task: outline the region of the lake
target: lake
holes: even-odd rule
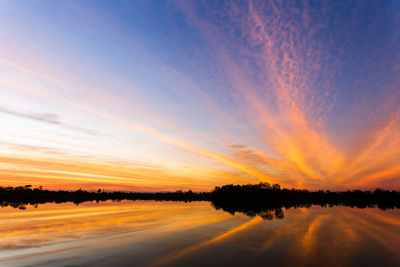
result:
[[[189,202],[123,201],[117,202],[108,201],[100,203],[87,202],[76,205],[72,203],[55,204],[51,203],[19,209],[8,207],[1,208],[0,217],[0,266],[219,266],[223,265],[234,266],[246,265],[259,266],[400,266],[400,210],[396,209],[384,211],[376,208],[326,207],[292,208],[266,212],[249,216],[237,212],[233,215],[222,210],[217,210],[208,202]]]

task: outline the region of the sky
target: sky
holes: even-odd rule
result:
[[[221,184],[278,183],[285,188],[327,189],[331,190],[387,188],[400,190],[400,1],[168,1],[22,1],[0,0],[0,185],[15,186],[28,184],[53,189],[159,191],[184,190],[207,191]]]

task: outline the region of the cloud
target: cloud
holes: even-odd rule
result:
[[[60,155],[65,156],[69,154],[67,151],[61,149],[57,149],[49,147],[39,146],[12,143],[0,142],[0,146],[4,146],[15,151],[17,150],[22,152],[29,153],[40,153],[52,155]]]
[[[61,124],[61,122],[59,116],[55,114],[47,113],[27,113],[19,112],[12,110],[6,108],[2,106],[0,106],[0,112],[3,113],[20,117],[33,120],[47,123],[52,124]]]
[[[242,144],[238,144],[234,145],[229,145],[229,148],[236,149],[243,149],[247,147],[246,145]]]
[[[370,104],[374,102],[374,98],[363,98],[366,106],[356,102],[352,105],[360,108],[360,112],[354,115],[353,120],[358,120],[367,114],[366,121],[373,115],[388,123],[375,133],[373,127],[363,132],[359,131],[358,136],[375,136],[363,144],[364,151],[350,151],[337,146],[337,136],[333,136],[330,129],[341,125],[329,125],[338,106],[344,104],[337,102],[343,93],[338,83],[345,75],[342,68],[344,62],[356,62],[346,56],[346,46],[340,45],[337,40],[325,32],[330,29],[343,36],[349,36],[350,27],[339,28],[329,20],[333,6],[323,3],[317,7],[306,2],[295,4],[288,2],[271,1],[267,2],[251,1],[246,3],[234,1],[210,12],[207,17],[200,15],[201,6],[178,1],[177,5],[187,16],[188,24],[193,25],[202,35],[209,49],[213,49],[225,76],[232,83],[231,98],[238,93],[242,100],[240,104],[246,112],[242,114],[257,126],[257,133],[264,137],[263,149],[249,148],[245,145],[228,145],[237,161],[244,162],[256,169],[265,164],[272,173],[279,174],[279,182],[292,182],[287,177],[294,177],[298,184],[312,186],[337,186],[342,182],[349,182],[361,179],[362,170],[371,172],[371,179],[362,178],[368,184],[383,174],[382,170],[391,167],[383,162],[394,164],[399,163],[393,148],[398,146],[398,129],[396,119],[390,119],[399,105],[392,100],[379,98],[379,103],[386,102],[390,107],[382,109],[379,115],[372,114]],[[397,99],[399,94],[393,91],[393,84],[377,78],[373,83],[376,88]],[[371,81],[369,77],[353,77],[358,81]],[[339,132],[340,138],[346,138],[346,131]],[[221,25],[230,25],[229,30]],[[385,87],[380,88],[379,81]],[[222,20],[224,24],[217,24]],[[357,88],[352,89],[355,93]]]
[[[98,135],[100,134],[96,131],[83,127],[62,122],[61,118],[59,115],[51,113],[33,113],[21,112],[9,109],[3,106],[0,106],[0,113],[16,116],[22,118],[33,120],[54,125],[59,125],[63,127],[64,128],[76,131],[90,135]]]

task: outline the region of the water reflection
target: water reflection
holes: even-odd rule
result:
[[[236,212],[229,210],[233,215],[223,211],[224,207],[213,208],[208,202],[193,202],[189,203],[142,201],[122,201],[117,203],[109,202],[95,203],[86,202],[77,206],[71,203],[41,205],[37,207],[29,206],[24,210],[5,207],[0,210],[0,265],[5,266],[43,265],[141,266],[190,265],[194,266],[212,265],[216,266],[227,265],[315,266],[319,265],[330,266],[400,266],[400,210],[391,210],[385,211],[374,208],[360,209],[340,206],[324,208],[318,207],[279,208]]]

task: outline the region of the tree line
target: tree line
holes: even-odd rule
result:
[[[260,184],[232,185],[217,186],[210,192],[196,192],[179,190],[175,192],[159,192],[155,193],[143,192],[125,192],[117,191],[107,192],[100,189],[94,192],[86,191],[80,189],[75,191],[68,191],[60,190],[58,191],[46,190],[42,187],[34,188],[30,185],[15,187],[4,187],[0,186],[0,206],[3,207],[9,206],[21,209],[25,209],[27,205],[31,205],[35,206],[50,202],[56,203],[71,202],[77,204],[87,201],[104,201],[111,200],[115,201],[126,200],[184,201],[210,201],[213,207],[232,213],[241,212],[249,216],[259,215],[266,219],[283,218],[283,213],[282,208],[287,209],[293,207],[308,207],[314,205],[322,206],[322,207],[338,205],[362,208],[371,207],[377,207],[381,209],[389,209],[400,208],[400,191],[377,189],[370,191],[353,190],[332,192],[328,190],[309,191],[302,189],[289,189],[281,188],[279,184],[258,183]]]

